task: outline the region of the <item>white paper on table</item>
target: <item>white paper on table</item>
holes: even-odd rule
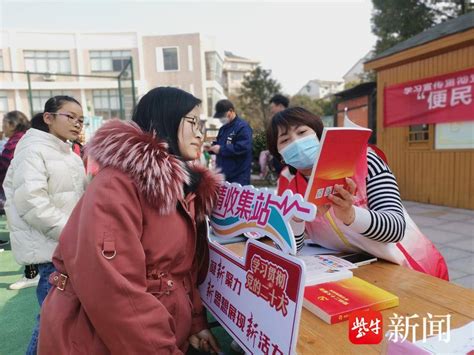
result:
[[[354,275],[350,269],[358,267],[351,263],[333,256],[331,255],[309,255],[305,256],[297,255],[297,258],[303,261],[305,265],[305,286],[314,285],[350,278]]]
[[[473,321],[459,328],[453,329],[450,332],[450,340],[447,344],[444,340],[440,341],[438,336],[428,337],[424,343],[423,340],[415,342],[416,345],[425,349],[435,354],[467,354],[472,351],[474,351],[474,321]],[[443,333],[442,339],[446,339],[446,334]]]
[[[305,240],[304,245],[300,251],[298,251],[297,256],[306,256],[317,255],[330,254],[334,254],[338,253],[337,251],[325,248],[316,244],[312,243],[311,241]]]
[[[334,270],[348,270],[357,268],[358,266],[350,262],[332,255],[325,255],[309,255],[305,256],[297,255],[299,259],[304,261],[306,266],[306,272],[325,270],[331,269]]]

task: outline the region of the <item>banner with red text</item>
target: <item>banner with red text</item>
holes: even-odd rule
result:
[[[384,127],[390,127],[467,121],[474,121],[474,106],[473,97],[474,75],[474,68],[466,70],[420,80],[393,85],[386,87],[384,91]]]
[[[209,267],[206,279],[199,287],[201,298],[206,307],[233,338],[237,341],[247,354],[283,355],[296,353],[296,347],[301,313],[305,274],[305,264],[297,258],[283,253],[274,248],[253,240],[248,240],[243,258],[238,257],[225,247],[209,240]]]

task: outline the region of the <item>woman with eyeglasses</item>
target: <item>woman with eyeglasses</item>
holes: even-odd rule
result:
[[[180,89],[168,87],[160,87],[151,90],[141,98],[130,121],[110,120],[99,129],[86,147],[86,154],[99,164],[100,168],[73,212],[63,232],[53,259],[57,271],[51,276],[54,286],[43,304],[39,348],[42,354],[182,354],[188,351],[189,344],[200,351],[219,352],[217,344],[209,330],[197,286],[206,274],[208,258],[206,215],[210,214],[221,182],[221,177],[212,173],[195,161],[199,159],[203,137],[199,123],[199,111],[201,100]]]
[[[51,286],[48,281],[49,277],[55,270],[52,261],[53,253],[58,244],[59,237],[74,207],[84,192],[85,172],[81,159],[72,151],[70,142],[77,139],[82,128],[83,116],[81,105],[74,98],[67,96],[54,96],[46,102],[43,117],[44,123],[48,126],[48,131],[32,128],[28,130],[16,147],[15,154],[7,173],[4,184],[6,199],[5,209],[8,220],[13,254],[17,262],[24,265],[37,264],[40,277],[36,291],[39,304],[41,306]],[[27,350],[27,354],[36,354],[39,329],[39,317]]]

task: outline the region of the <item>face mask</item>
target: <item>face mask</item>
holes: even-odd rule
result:
[[[310,135],[296,140],[283,149],[279,152],[282,156],[286,164],[290,165],[297,169],[308,169],[313,167],[320,145],[319,141],[315,133]]]
[[[228,123],[229,121],[228,117],[226,116],[219,118],[220,121],[222,125],[224,125]]]

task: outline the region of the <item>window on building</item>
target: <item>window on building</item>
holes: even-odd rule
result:
[[[409,126],[409,142],[425,142],[429,140],[429,125],[425,124],[421,124],[423,125],[415,125]]]
[[[128,63],[132,55],[130,50],[118,50],[116,51],[90,51],[90,63],[92,72],[121,72],[125,67]]]
[[[232,73],[231,76],[231,80],[234,81],[242,81],[244,78],[244,73],[240,72],[235,72],[237,73]]]
[[[9,111],[8,106],[8,96],[6,92],[4,91],[0,91],[0,120],[3,120],[3,116]]]
[[[437,124],[435,126],[434,140],[435,142],[435,149],[474,149],[474,121],[465,121],[463,122],[457,122]]]
[[[44,110],[44,106],[47,100],[54,96],[63,95],[73,96],[71,92],[60,90],[32,90],[31,94],[32,98],[33,108],[33,115],[37,113],[45,111]]]
[[[165,71],[172,70],[177,70],[179,69],[178,62],[178,50],[175,46],[174,48],[163,48],[163,57],[164,69]]]
[[[223,79],[223,64],[222,60],[215,51],[205,53],[206,73],[206,80],[216,81],[222,85]]]
[[[208,117],[211,117],[214,109],[213,93],[212,95],[213,88],[207,88],[207,111]]]
[[[120,117],[120,105],[119,94],[118,90],[110,89],[112,90],[93,90],[92,93],[93,98],[94,114],[97,116],[101,116],[105,119]]]
[[[155,47],[156,61],[157,72],[170,71],[179,71],[179,52],[178,47]]]
[[[34,72],[64,73],[71,73],[71,68],[69,51],[24,51],[25,68],[29,71]]]
[[[0,51],[0,70],[4,70],[3,54],[1,50]]]

